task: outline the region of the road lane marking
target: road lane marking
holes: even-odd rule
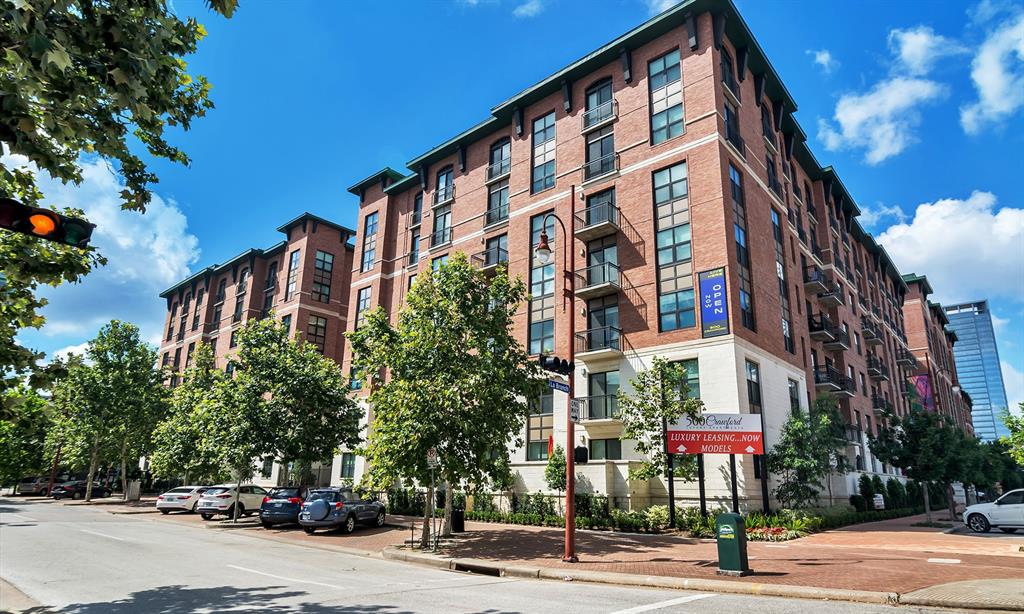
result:
[[[640,606],[624,610],[619,610],[611,614],[636,614],[664,608],[672,606],[695,601],[715,596],[715,594],[698,594]]]
[[[16,513],[4,512],[3,515],[17,518],[24,522],[37,522],[37,519],[36,519]]]
[[[300,579],[292,578],[268,573],[244,567],[228,564],[227,567],[247,572],[290,582],[315,585],[338,590],[347,590],[347,587]]]
[[[928,563],[949,564],[960,564],[962,560],[958,559],[938,558],[930,558],[926,560]]]
[[[127,539],[110,535],[108,534],[93,531],[82,529],[78,529],[82,532],[111,539],[119,541],[128,541]]]

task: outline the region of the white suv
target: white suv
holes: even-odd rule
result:
[[[1008,492],[994,502],[978,504],[967,507],[963,513],[963,521],[972,531],[981,533],[988,532],[990,528],[995,527],[1006,533],[1014,533],[1018,529],[1024,529],[1024,489],[1016,489]]]
[[[213,516],[219,514],[234,517],[234,504],[236,496],[236,486],[232,484],[221,484],[210,488],[204,492],[197,505],[196,510],[204,520],[210,520]],[[238,513],[239,517],[259,512],[263,499],[267,494],[266,490],[258,486],[250,484],[242,484],[238,490],[239,508]]]

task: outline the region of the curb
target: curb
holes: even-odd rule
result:
[[[956,600],[948,599],[920,597],[906,596],[902,596],[898,605],[907,605],[927,607],[936,607],[954,609],[962,609],[966,608],[984,611],[1004,611],[1021,612],[1021,607],[1017,605],[997,603],[964,602]]]

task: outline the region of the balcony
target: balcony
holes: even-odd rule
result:
[[[578,398],[583,406],[580,413],[580,418],[582,422],[605,420],[617,420],[620,416],[620,412],[617,395],[598,395]]]
[[[619,228],[619,212],[617,206],[610,202],[606,202],[588,207],[574,214],[574,233],[577,238],[583,241],[588,241],[617,233]]]
[[[587,182],[615,172],[619,169],[619,159],[618,154],[612,153],[597,159],[586,162],[583,167],[583,181]]]
[[[918,362],[915,356],[909,350],[900,348],[896,352],[895,362],[900,365],[907,367],[911,370],[916,370],[918,367]]]
[[[814,368],[814,380],[816,388],[819,390],[829,391],[835,394],[851,397],[855,394],[855,385],[853,381],[832,367],[828,366],[820,366]]]
[[[827,287],[825,291],[818,293],[817,297],[820,303],[827,306],[836,307],[844,305],[843,290],[842,286],[838,283],[833,282]]]
[[[487,169],[487,176],[486,181],[489,182],[497,181],[506,177],[510,174],[511,168],[511,158],[503,158],[489,165]]]
[[[893,410],[893,406],[890,401],[889,401],[880,395],[874,394],[871,397],[872,410],[877,413],[891,413]]]
[[[849,335],[846,331],[839,328],[834,328],[833,333],[835,338],[830,341],[825,341],[823,344],[824,349],[835,351],[848,350],[850,347],[850,340]]]
[[[434,207],[442,206],[453,201],[455,197],[455,188],[454,184],[448,184],[450,185],[439,186],[434,195]]]
[[[862,442],[862,431],[861,427],[854,425],[847,425],[845,428],[846,441],[851,445],[859,446]]]
[[[446,227],[434,231],[430,236],[430,248],[433,249],[451,243],[452,239],[452,228]]]
[[[740,135],[739,125],[732,125],[728,122],[726,122],[726,141],[730,143],[739,153],[739,154],[745,158],[745,148],[744,141]]]
[[[617,327],[609,326],[585,330],[575,335],[576,349],[576,358],[597,360],[604,358],[612,358],[621,357],[622,351],[621,330]]]
[[[808,315],[809,336],[814,340],[826,342],[834,341],[836,337],[836,330],[827,315],[823,313],[818,315]]]
[[[818,293],[828,291],[829,287],[829,281],[824,272],[816,265],[808,265],[804,270],[803,277],[805,289],[808,293]]]
[[[472,255],[472,263],[484,272],[490,272],[496,269],[499,264],[506,264],[508,261],[508,251],[499,247],[492,247]]]
[[[867,373],[872,380],[879,381],[889,381],[889,371],[886,365],[876,356],[870,353],[867,357]]]
[[[861,317],[862,335],[867,345],[877,345],[883,342],[881,330],[876,326],[872,320],[866,317]]]
[[[801,226],[797,230],[798,239],[804,244],[808,243],[807,242],[807,235],[805,231]]]
[[[605,262],[584,268],[576,273],[576,280],[575,293],[576,297],[584,300],[604,296],[618,292],[621,288],[620,279],[620,269],[615,263]]]
[[[585,134],[590,131],[595,130],[614,121],[617,117],[618,106],[616,101],[613,99],[585,112],[582,117],[582,122],[581,133]]]
[[[485,226],[490,226],[507,220],[509,216],[509,207],[508,203],[503,205],[496,206],[487,209],[485,217]]]
[[[817,218],[817,210],[814,202],[810,198],[809,194],[806,203],[806,207],[809,215],[816,220]]]

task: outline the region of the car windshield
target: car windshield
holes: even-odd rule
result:
[[[207,490],[204,494],[209,495],[213,495],[228,492],[232,489],[225,487],[214,487]]]
[[[284,499],[301,497],[301,489],[296,487],[290,487],[288,488],[276,488],[271,490],[268,495],[271,499]]]
[[[310,502],[321,500],[329,502],[337,501],[338,493],[331,491],[312,491],[305,501]]]
[[[185,487],[176,488],[171,490],[166,493],[168,494],[182,494],[191,493],[193,489]]]
[[[33,477],[25,477],[20,480],[23,483],[36,481],[39,478]]]

